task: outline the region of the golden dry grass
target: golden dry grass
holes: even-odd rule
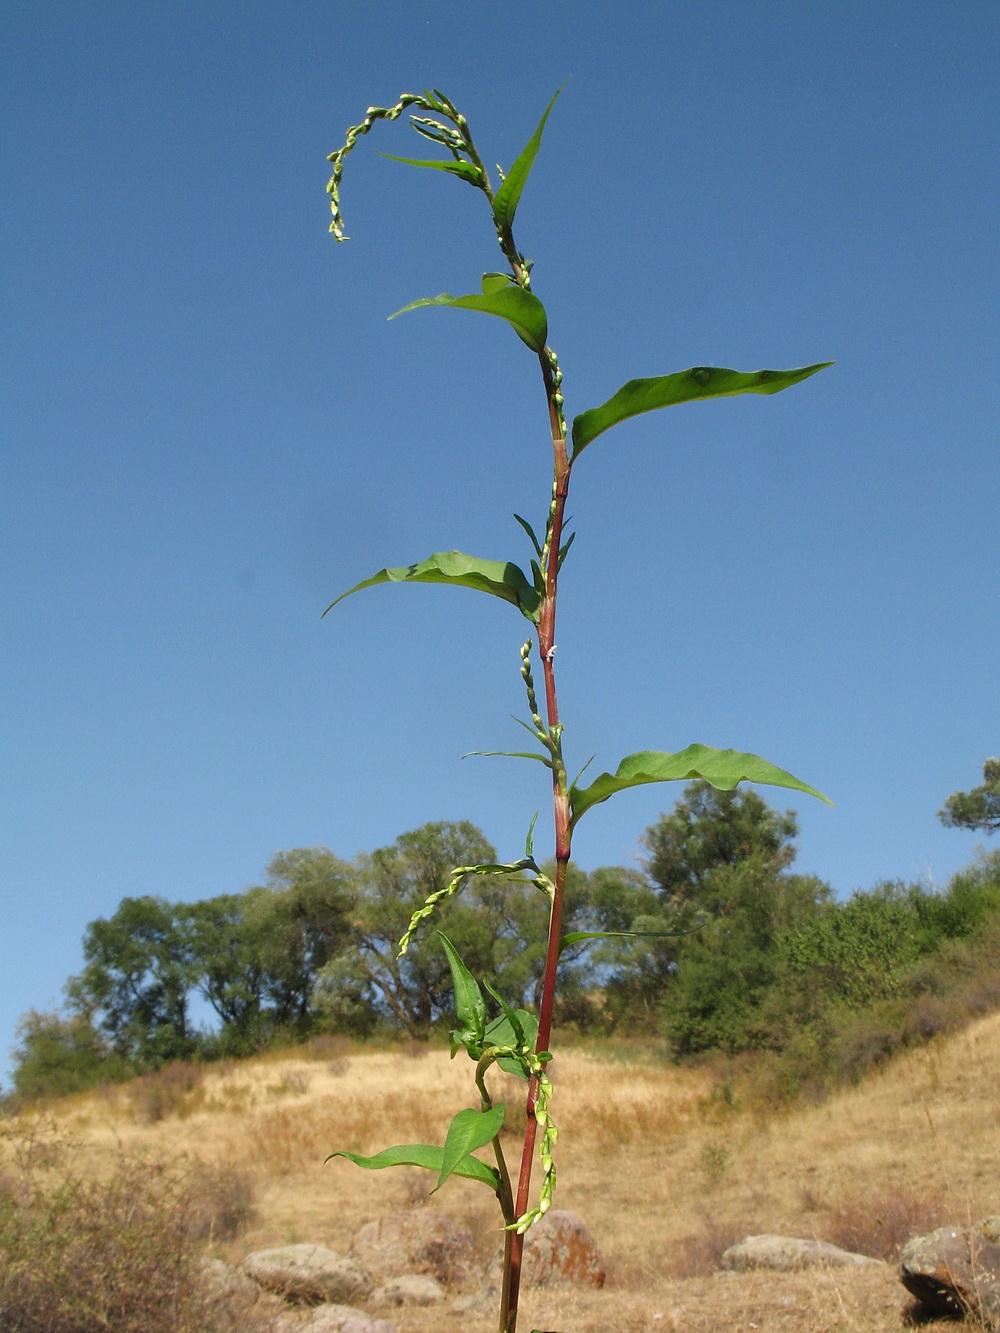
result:
[[[876,1245],[914,1229],[1000,1212],[1000,1015],[990,1016],[956,1036],[900,1058],[855,1089],[789,1113],[726,1110],[710,1099],[711,1074],[650,1063],[614,1063],[572,1048],[554,1062],[554,1114],[560,1127],[558,1204],[583,1216],[608,1260],[609,1284],[599,1293],[527,1293],[522,1326],[586,1333],[774,1328],[799,1333],[876,1333],[901,1329],[906,1298],[892,1268],[741,1275],[710,1272],[711,1261],[729,1241],[764,1231]],[[169,1155],[181,1152],[245,1169],[256,1183],[257,1215],[248,1233],[216,1251],[230,1260],[261,1246],[309,1239],[345,1251],[359,1225],[384,1213],[424,1204],[431,1177],[412,1170],[364,1173],[342,1159],[323,1165],[324,1155],[341,1147],[368,1154],[396,1142],[441,1142],[452,1113],[474,1103],[469,1061],[432,1052],[359,1051],[311,1060],[300,1053],[207,1069],[202,1082],[179,1097],[177,1113],[147,1124],[129,1088],[65,1100],[55,1110],[96,1170],[117,1144]],[[499,1243],[490,1194],[475,1183],[453,1180],[431,1202],[467,1223],[486,1246]],[[495,1316],[434,1311],[393,1311],[400,1333],[488,1333]],[[511,1078],[501,1093],[515,1109],[522,1087]]]

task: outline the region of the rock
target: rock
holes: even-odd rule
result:
[[[601,1255],[587,1227],[577,1215],[566,1210],[552,1209],[526,1232],[522,1271],[522,1285],[536,1287],[567,1285],[585,1287],[602,1287],[607,1273]],[[488,1267],[487,1282],[499,1290],[501,1279],[501,1259],[498,1254]]]
[[[447,1214],[426,1210],[421,1210],[390,1215],[365,1225],[357,1233],[350,1249],[351,1258],[382,1277],[398,1277],[415,1274],[429,1274],[445,1283],[467,1281],[477,1268],[472,1236]]]
[[[354,1260],[319,1245],[309,1244],[295,1244],[251,1253],[244,1261],[244,1271],[261,1286],[292,1301],[310,1303],[365,1299],[373,1286],[370,1274]]]
[[[751,1236],[725,1250],[721,1257],[722,1269],[737,1271],[761,1268],[777,1271],[789,1271],[818,1266],[866,1266],[881,1263],[877,1259],[845,1250],[824,1241],[764,1234]]]
[[[442,1285],[432,1276],[420,1274],[408,1274],[391,1279],[371,1293],[370,1302],[376,1305],[415,1305],[426,1306],[442,1302],[445,1298],[445,1291]]]
[[[1000,1329],[1000,1216],[993,1216],[978,1223],[968,1230],[954,1226],[939,1228],[928,1235],[911,1239],[902,1250],[899,1265],[899,1275],[904,1287],[932,1312],[954,1316],[969,1313],[976,1315],[988,1326]]]
[[[451,1308],[454,1313],[463,1314],[471,1314],[490,1315],[494,1314],[498,1306],[500,1294],[499,1288],[491,1287],[459,1297],[451,1303]]]
[[[260,1288],[242,1271],[216,1258],[202,1258],[199,1263],[199,1285],[211,1304],[229,1303],[233,1301],[253,1302],[259,1294]]]
[[[387,1320],[372,1317],[360,1310],[340,1304],[325,1304],[315,1308],[309,1321],[302,1328],[301,1333],[397,1333],[396,1326]]]

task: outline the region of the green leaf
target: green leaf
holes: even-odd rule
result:
[[[697,367],[666,376],[630,380],[601,406],[584,412],[575,418],[572,424],[573,452],[574,458],[602,432],[622,421],[648,411],[695,400],[750,393],[773,394],[798,383],[834,363],[828,362],[786,371],[765,370],[754,372],[740,372],[723,368]]]
[[[483,274],[481,282],[483,294],[489,295],[497,291],[505,290],[509,286],[518,284],[512,274],[501,272],[489,272]]]
[[[501,1014],[487,1026],[483,1046],[510,1046],[524,1043],[533,1050],[537,1041],[538,1021],[535,1015],[526,1010],[520,1009],[515,1011],[516,1025],[505,1014]],[[525,1079],[528,1078],[519,1060],[512,1056],[501,1056],[497,1062],[501,1069]]]
[[[525,344],[539,354],[545,346],[547,334],[547,315],[544,307],[537,297],[518,286],[505,283],[482,293],[456,297],[444,293],[432,298],[424,298],[410,303],[388,317],[392,319],[411,310],[426,307],[444,307],[473,310],[497,316],[508,321]],[[487,281],[492,275],[485,275],[484,286],[491,285]]]
[[[623,759],[614,774],[602,773],[586,788],[571,787],[570,796],[573,825],[590,806],[606,800],[620,790],[647,783],[702,778],[721,790],[732,790],[741,781],[791,788],[814,796],[832,805],[828,798],[815,789],[757,755],[694,744],[677,753],[650,751],[637,752]]]
[[[427,1145],[403,1145],[387,1149],[373,1156],[367,1157],[344,1151],[333,1152],[324,1160],[329,1161],[335,1157],[344,1157],[366,1170],[377,1170],[399,1165],[415,1166],[441,1173],[445,1158],[445,1148]],[[499,1189],[499,1175],[497,1170],[471,1156],[467,1156],[453,1166],[450,1173],[466,1178],[480,1181],[495,1190]]]
[[[572,932],[562,937],[559,948],[563,949],[575,943],[588,940],[620,937],[631,938],[664,938],[682,936],[695,932],[691,930],[680,930],[676,931],[652,932],[618,931]]]
[[[552,767],[551,757],[539,753],[529,752],[477,751],[467,752],[466,757],[474,756],[485,757],[513,757],[527,759],[538,760],[548,767]]]
[[[492,997],[500,1006],[503,1016],[510,1025],[517,1041],[523,1044],[526,1040],[524,1029],[515,1011],[490,983],[484,981],[484,985]]]
[[[565,84],[559,88],[550,101],[535,132],[508,172],[494,199],[493,214],[498,227],[509,232],[513,222],[519,200],[531,171],[540,146],[544,128],[549,115]]]
[[[481,170],[472,163],[460,160],[418,160],[377,151],[377,154],[387,159],[417,167],[442,170],[457,175],[474,186],[481,187],[483,179]]]
[[[527,534],[532,543],[536,553],[540,560],[542,553],[542,548],[534,531],[531,525],[526,519],[515,513],[513,516]]]
[[[462,1027],[474,1033],[481,1045],[485,1035],[487,1014],[485,1002],[478,984],[461,959],[453,944],[442,932],[438,931],[451,971],[457,1019]]]
[[[433,1193],[443,1185],[449,1175],[458,1172],[460,1166],[469,1161],[471,1152],[491,1142],[501,1128],[505,1112],[505,1104],[499,1103],[487,1111],[461,1110],[452,1120],[447,1135],[437,1184]]]
[[[405,567],[383,569],[369,579],[364,580],[336,598],[324,612],[324,616],[342,600],[360,590],[385,583],[406,582],[439,583],[465,587],[491,594],[511,603],[532,623],[538,623],[540,598],[521,569],[513,563],[478,559],[453,550],[434,554],[422,561]]]

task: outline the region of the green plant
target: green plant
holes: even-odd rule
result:
[[[616,932],[562,932],[563,905],[573,834],[582,816],[620,791],[647,783],[700,778],[721,790],[733,790],[742,779],[821,794],[759,756],[694,744],[679,752],[644,751],[626,756],[613,772],[603,772],[587,784],[567,776],[555,672],[557,585],[575,534],[565,535],[564,522],[572,472],[584,451],[609,429],[636,414],[695,400],[748,393],[772,394],[804,380],[830,362],[788,371],[745,372],[701,366],[663,376],[631,380],[606,402],[565,421],[562,369],[548,341],[548,313],[532,288],[532,266],[515,243],[513,228],[517,208],[540,147],[544,127],[559,93],[552,98],[528,144],[494,188],[464,118],[449,99],[436,90],[404,95],[391,107],[370,107],[361,123],[349,129],[343,146],[331,155],[331,230],[337,240],[346,240],[340,208],[340,189],[345,160],[358,141],[380,121],[393,121],[409,110],[412,128],[447,154],[431,160],[399,158],[404,164],[448,172],[484,195],[507,270],[483,274],[480,291],[456,297],[447,293],[409,303],[399,314],[422,307],[459,309],[489,314],[507,322],[538,363],[546,396],[553,477],[540,536],[529,521],[515,514],[532,547],[527,572],[513,561],[485,559],[450,549],[403,566],[385,568],[340,595],[331,607],[353,592],[389,582],[428,582],[472,589],[505,600],[527,620],[532,630],[519,655],[530,720],[522,723],[536,748],[503,754],[542,763],[551,775],[555,865],[552,874],[544,873],[534,857],[531,821],[523,857],[507,862],[482,861],[456,867],[447,886],[428,895],[399,942],[398,953],[404,955],[424,919],[471,881],[486,876],[533,885],[549,902],[544,972],[537,1013],[511,1007],[491,986],[481,987],[446,936],[440,936],[451,972],[458,1026],[452,1036],[453,1054],[463,1048],[475,1062],[480,1109],[461,1109],[452,1121],[443,1146],[411,1145],[390,1148],[372,1157],[339,1152],[367,1170],[396,1165],[419,1166],[437,1172],[439,1188],[452,1173],[479,1181],[497,1194],[506,1235],[499,1327],[502,1333],[515,1333],[524,1232],[550,1207],[556,1178],[553,1158],[557,1136],[550,1112],[551,1088],[546,1069],[560,955],[568,946]],[[510,1176],[499,1138],[506,1107],[494,1103],[486,1078],[494,1066],[518,1075],[528,1083],[526,1125],[517,1180]],[[529,1204],[530,1180],[537,1139],[542,1176],[537,1203]],[[538,701],[531,658],[537,645],[544,704]],[[491,1145],[496,1165],[480,1160],[474,1153]],[[495,1007],[492,1019],[484,988]]]

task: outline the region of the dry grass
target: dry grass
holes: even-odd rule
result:
[[[609,1282],[601,1293],[527,1293],[523,1327],[591,1333],[657,1330],[781,1329],[796,1333],[885,1333],[902,1329],[906,1298],[891,1269],[727,1276],[711,1270],[728,1241],[762,1230],[822,1238],[889,1258],[907,1235],[945,1221],[968,1221],[1000,1209],[1000,1017],[996,1015],[897,1060],[859,1086],[818,1105],[773,1115],[730,1108],[712,1095],[712,1073],[646,1063],[616,1064],[573,1048],[555,1060],[553,1113],[560,1127],[558,1203],[585,1218],[609,1261]],[[153,1120],[137,1111],[133,1091],[80,1096],[60,1104],[60,1115],[82,1142],[80,1159],[96,1172],[121,1143],[131,1150],[195,1154],[203,1161],[237,1167],[253,1180],[258,1211],[240,1240],[218,1240],[213,1252],[234,1260],[258,1246],[310,1239],[344,1251],[360,1223],[384,1213],[422,1204],[431,1181],[414,1171],[361,1172],[342,1159],[323,1165],[325,1154],[340,1147],[368,1154],[395,1142],[441,1142],[452,1113],[473,1103],[469,1062],[439,1051],[363,1052],[341,1046],[207,1069],[176,1110]],[[499,1246],[489,1193],[473,1182],[451,1181],[433,1201]],[[494,1316],[403,1310],[391,1314],[401,1333],[488,1333]],[[510,1079],[501,1094],[516,1108],[522,1086]]]

